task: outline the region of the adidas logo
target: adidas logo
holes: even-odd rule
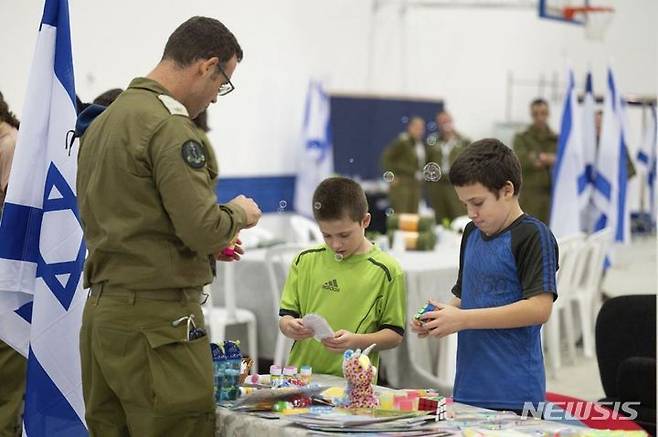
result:
[[[322,285],[322,288],[333,292],[338,292],[341,290],[340,289],[336,280],[337,279],[333,279],[333,280],[328,281]]]

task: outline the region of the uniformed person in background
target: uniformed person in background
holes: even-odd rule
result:
[[[454,189],[450,184],[448,176],[451,164],[471,141],[455,130],[452,115],[444,110],[436,114],[437,131],[429,135],[426,141],[428,153],[427,161],[437,163],[441,169],[441,178],[437,181],[425,181],[431,207],[435,210],[436,223],[441,223],[446,219],[450,221],[459,216],[467,214],[464,206],[459,200]]]
[[[385,148],[381,160],[381,164],[385,179],[389,184],[389,199],[392,209],[397,213],[417,213],[421,196],[422,184],[422,170],[426,162],[426,147],[423,141],[425,132],[425,122],[421,117],[415,116],[410,118],[406,131],[402,133],[390,144]]]
[[[0,437],[15,437],[21,435],[21,412],[25,388],[26,366],[26,359],[9,345],[0,340]],[[1,216],[8,185],[10,169],[12,164],[19,126],[19,122],[4,100],[2,93],[0,93],[0,218]]]
[[[521,163],[523,176],[523,189],[520,195],[520,204],[524,212],[534,216],[548,225],[551,197],[551,171],[556,158],[558,135],[548,126],[549,110],[548,103],[543,99],[539,98],[531,101],[530,110],[532,124],[524,131],[515,135],[513,147]]]
[[[84,285],[92,289],[85,306],[80,337],[83,390],[88,428],[92,437],[137,436],[213,436],[215,431],[215,410],[211,356],[201,308],[202,287],[212,280],[210,260],[233,261],[220,253],[241,229],[256,225],[262,213],[253,200],[240,195],[227,204],[218,206],[214,189],[213,158],[191,120],[234,87],[230,79],[244,53],[233,34],[218,20],[195,16],[178,27],[168,39],[161,61],[147,77],[134,79],[123,93],[91,123],[81,139],[78,161],[77,192],[83,230],[89,254],[85,264]]]

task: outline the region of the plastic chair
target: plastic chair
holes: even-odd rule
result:
[[[267,250],[265,256],[265,263],[268,274],[269,286],[274,306],[273,310],[278,321],[279,304],[284,284],[288,275],[289,268],[296,255],[306,247],[299,244],[289,244],[287,245],[273,247]],[[277,329],[278,333],[273,360],[273,364],[281,366],[287,362],[288,354],[292,346],[293,341],[282,334],[277,325]]]
[[[214,306],[212,299],[213,293],[217,292],[219,277],[216,277],[210,287],[208,300],[204,306],[204,314],[206,318],[206,323],[210,331],[210,341],[216,343],[221,344],[225,339],[226,326],[243,325],[247,325],[247,330],[248,352],[253,361],[252,373],[257,373],[258,369],[257,336],[257,323],[255,314],[247,309],[236,308],[235,295],[235,290],[234,267],[233,263],[227,261],[224,266],[224,307]]]
[[[559,268],[557,274],[557,281],[558,299],[554,302],[551,316],[544,326],[542,332],[549,357],[550,368],[554,372],[561,367],[560,328],[560,315],[564,313],[564,319],[569,356],[573,362],[576,356],[574,331],[573,326],[573,314],[571,308],[571,301],[569,297],[573,291],[576,269],[585,236],[581,233],[566,237],[558,239],[559,257]]]
[[[322,233],[318,225],[312,220],[300,215],[294,215],[290,217],[290,222],[293,232],[294,243],[305,245],[320,243],[324,240]]]
[[[612,239],[612,232],[611,228],[606,228],[587,237],[576,267],[573,288],[568,297],[570,301],[578,303],[575,307],[578,312],[583,340],[583,350],[586,357],[594,357],[594,316],[601,304],[601,296],[600,287],[603,277],[605,256]]]

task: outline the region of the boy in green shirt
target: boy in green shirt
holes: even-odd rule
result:
[[[313,195],[314,215],[324,236],[325,244],[301,252],[293,261],[281,298],[279,327],[282,333],[295,341],[291,350],[289,363],[296,366],[311,365],[314,372],[342,376],[342,353],[348,349],[363,349],[376,343],[375,351],[393,348],[401,343],[404,333],[406,306],[406,292],[403,272],[396,260],[366,239],[365,231],[371,220],[365,195],[358,183],[342,176],[325,179],[318,187]],[[323,316],[334,331],[334,336],[318,342],[313,337],[313,331],[305,326],[302,317],[312,313]],[[379,358],[377,353],[370,353],[373,365],[378,366]]]

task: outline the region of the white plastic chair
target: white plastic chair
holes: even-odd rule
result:
[[[290,222],[293,232],[293,239],[295,243],[306,245],[323,242],[323,235],[317,223],[310,219],[300,215],[292,215],[290,218]]]
[[[569,356],[573,362],[576,356],[575,339],[573,324],[573,314],[571,308],[571,301],[569,296],[573,293],[576,269],[579,261],[579,256],[583,246],[584,234],[580,233],[572,236],[565,237],[558,240],[559,258],[559,268],[557,274],[557,283],[558,299],[554,302],[551,315],[543,328],[545,344],[549,357],[550,368],[554,372],[561,367],[561,354],[560,315],[564,313],[565,333],[568,344]]]
[[[261,243],[265,242],[270,241],[274,238],[274,234],[268,230],[260,226],[256,226],[251,228],[242,230],[240,233],[240,239],[242,243],[242,247],[246,249],[257,248]]]
[[[279,305],[282,291],[287,277],[290,266],[297,254],[303,250],[305,246],[298,244],[290,244],[273,247],[267,250],[265,256],[265,263],[268,274],[269,286],[274,306],[273,310],[278,321]],[[273,360],[273,364],[283,366],[287,362],[288,354],[292,345],[293,341],[282,334],[277,324],[277,338]]]
[[[603,276],[605,255],[612,240],[612,229],[606,228],[586,237],[574,274],[573,289],[568,297],[571,302],[577,302],[575,307],[578,312],[583,340],[583,352],[586,357],[594,357],[594,322],[596,313],[601,301],[601,295],[600,288]]]
[[[207,325],[210,331],[210,341],[216,343],[221,344],[225,339],[226,326],[242,325],[246,325],[247,329],[248,352],[253,361],[252,373],[257,373],[258,369],[257,336],[257,323],[255,314],[247,309],[236,308],[235,293],[234,264],[227,261],[224,265],[224,274],[223,278],[224,284],[224,307],[215,306],[212,299],[213,293],[217,292],[219,276],[215,277],[209,291],[206,287],[209,296],[208,300],[203,307]]]

